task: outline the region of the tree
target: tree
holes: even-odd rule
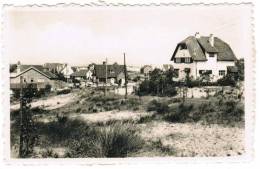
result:
[[[32,118],[32,112],[30,102],[31,104],[32,99],[35,95],[35,89],[32,84],[28,84],[25,89],[21,89],[20,98],[21,105],[20,110],[20,143],[19,156],[22,158],[26,157],[31,153],[32,153],[34,145],[36,141],[37,137],[36,132],[36,128]]]
[[[147,95],[149,94],[161,96],[173,96],[177,94],[176,90],[175,89],[174,83],[172,79],[174,76],[174,72],[171,70],[164,72],[161,70],[156,68],[149,74],[150,78],[149,80],[147,79],[141,83],[137,91],[138,96],[143,95]]]
[[[236,65],[238,69],[238,80],[239,80],[243,81],[244,79],[244,59],[242,58],[236,61]]]

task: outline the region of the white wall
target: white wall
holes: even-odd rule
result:
[[[212,75],[213,81],[215,81],[220,78],[222,77],[220,76],[219,75],[219,70],[225,70],[225,75],[227,72],[227,66],[233,66],[235,65],[234,61],[217,61],[217,54],[214,54],[214,57],[209,57],[209,55],[207,52],[206,55],[207,61],[203,62],[197,62],[197,74],[199,77],[199,70],[212,70]]]
[[[222,77],[220,76],[219,75],[219,70],[225,70],[225,75],[227,72],[227,66],[233,66],[235,65],[234,61],[217,61],[217,54],[214,54],[214,57],[209,57],[209,55],[210,54],[206,53],[206,57],[207,61],[201,61],[197,62],[195,61],[192,63],[173,63],[174,70],[175,69],[179,69],[179,76],[178,80],[184,79],[186,74],[185,75],[184,69],[186,68],[190,68],[191,72],[190,71],[190,76],[191,76],[195,79],[199,77],[200,76],[199,71],[200,70],[212,70],[212,74],[211,76],[213,81],[215,81],[220,78]],[[185,50],[180,50],[178,47],[175,57],[191,57],[187,49]]]
[[[196,77],[196,63],[194,62],[192,63],[173,63],[173,68],[175,69],[179,69],[179,75],[178,79],[180,80],[185,78],[186,74],[184,71],[185,68],[189,68],[191,70],[190,72],[190,76]],[[185,57],[185,58],[189,57],[191,58],[190,54],[188,50],[189,49],[186,49],[180,50],[180,47],[178,47],[175,57],[178,58],[180,58]]]

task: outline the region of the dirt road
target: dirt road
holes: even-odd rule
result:
[[[62,107],[67,104],[73,101],[74,101],[77,96],[73,93],[68,93],[70,94],[65,94],[61,95],[53,96],[46,99],[39,99],[32,102],[31,105],[32,108],[37,107],[41,107],[47,110],[51,110],[56,109]],[[12,110],[16,110],[20,108],[20,104],[13,104],[15,105],[11,105],[10,108]]]

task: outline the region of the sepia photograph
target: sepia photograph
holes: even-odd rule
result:
[[[3,56],[8,58],[9,65],[9,91],[10,118],[10,159],[28,158],[32,159],[59,158],[106,158],[159,157],[242,157],[247,154],[246,141],[246,106],[248,88],[246,84],[251,83],[245,70],[250,69],[253,52],[251,20],[251,4],[231,5],[202,5],[142,6],[79,6],[75,5],[61,6],[6,6],[3,11],[4,20],[3,25]]]

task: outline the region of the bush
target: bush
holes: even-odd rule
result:
[[[141,104],[139,99],[137,98],[128,98],[126,101],[127,109],[138,110],[140,105]]]
[[[57,153],[53,152],[53,150],[51,149],[47,149],[47,150],[42,152],[41,155],[43,158],[58,158],[59,157]]]
[[[224,121],[225,120],[230,123],[230,122],[234,122],[235,120],[235,122],[240,121],[243,119],[244,115],[244,107],[240,105],[239,106],[237,102],[233,100],[228,100],[230,101],[227,101],[223,104],[222,105],[220,109],[222,112],[222,116]]]
[[[151,115],[153,116],[143,116],[139,119],[138,123],[141,124],[142,123],[146,123],[150,122],[154,119],[155,115]]]
[[[158,113],[165,113],[169,112],[170,109],[167,102],[160,102],[156,100],[152,100],[151,103],[150,101],[147,107],[147,111],[156,111]]]
[[[66,94],[67,94],[71,92],[71,89],[65,89],[57,91],[57,95]]]
[[[175,109],[164,116],[165,119],[172,122],[195,122],[200,121],[204,123],[205,124],[216,124],[233,125],[238,122],[242,122],[244,118],[244,105],[239,102],[232,100],[225,100],[221,99],[221,104],[219,104],[220,100],[211,100],[205,103],[205,102],[195,106],[192,104],[186,103],[182,103]]]
[[[222,78],[218,80],[217,79],[217,84],[220,86],[235,86],[236,85],[236,81],[234,76],[232,74],[228,74]]]
[[[190,116],[191,112],[193,109],[193,104],[181,103],[180,103],[177,109],[177,111],[174,111],[170,113],[165,116],[165,119],[172,122],[179,122],[184,123],[182,122],[190,121],[192,120]]]
[[[83,137],[73,140],[71,146],[70,145],[71,150],[69,154],[70,157],[126,157],[129,153],[134,152],[141,148],[143,144],[143,141],[137,133],[133,126],[129,124],[115,123],[107,127],[97,127],[90,131],[86,133]]]

